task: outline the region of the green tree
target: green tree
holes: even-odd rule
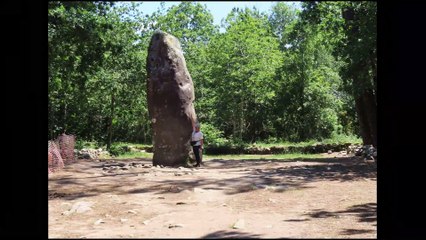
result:
[[[289,40],[288,35],[291,30],[291,26],[294,24],[297,19],[298,14],[298,10],[297,10],[287,3],[283,2],[277,2],[272,6],[271,13],[268,17],[273,32],[280,42],[280,49],[285,51],[285,47]]]
[[[60,133],[69,130],[72,132],[84,131],[84,126],[74,127],[75,119],[80,112],[78,117],[84,119],[87,111],[86,105],[84,104],[86,95],[84,85],[87,80],[87,76],[92,73],[97,71],[100,62],[102,58],[102,50],[98,45],[101,40],[99,35],[101,26],[99,21],[98,15],[105,15],[111,6],[109,3],[71,2],[48,2],[48,85],[49,91],[48,102],[49,122],[48,120],[49,136],[51,138]]]
[[[302,141],[312,139],[321,139],[331,137],[332,134],[341,131],[342,127],[339,123],[338,113],[342,107],[343,103],[339,89],[341,82],[338,70],[341,66],[341,63],[335,60],[330,51],[329,47],[323,44],[324,36],[314,27],[298,20],[290,29],[288,41],[289,47],[283,52],[284,56],[284,61],[282,66],[277,72],[276,81],[280,83],[277,99],[275,128],[279,137],[287,140],[296,141]]]
[[[324,43],[335,46],[334,51],[335,56],[342,59],[346,63],[345,67],[341,68],[341,75],[346,85],[346,90],[354,96],[357,115],[359,121],[360,131],[364,144],[370,144],[377,145],[377,103],[376,99],[377,87],[377,21],[376,17],[377,7],[377,2],[305,2],[302,18],[306,21],[317,24],[319,28],[327,37]]]
[[[209,58],[212,64],[210,73],[212,81],[209,86],[215,89],[213,100],[216,111],[214,124],[224,131],[226,136],[231,136],[235,140],[253,141],[260,137],[267,129],[269,112],[272,108],[273,104],[272,100],[275,95],[276,82],[272,81],[273,74],[281,61],[278,40],[274,37],[266,16],[257,11],[246,8],[244,10],[235,9],[229,14],[224,22],[226,32],[218,35],[212,40],[209,49]]]
[[[150,140],[146,107],[145,84],[146,73],[144,67],[146,59],[146,40],[136,33],[140,28],[141,13],[137,11],[137,4],[126,4],[118,6],[113,6],[102,3],[90,3],[69,2],[65,3],[52,3],[49,7],[49,65],[49,134],[51,138],[65,130],[75,134],[80,138],[84,139],[102,141],[110,145],[113,140]]]

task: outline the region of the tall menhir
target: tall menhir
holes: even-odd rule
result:
[[[156,31],[152,36],[148,50],[147,65],[147,72],[148,76],[147,87],[148,109],[152,124],[154,153],[153,158],[153,165],[177,166],[185,164],[191,151],[190,141],[192,130],[192,123],[195,122],[196,116],[193,104],[195,98],[192,79],[187,69],[186,64],[180,44],[176,37],[161,31]]]

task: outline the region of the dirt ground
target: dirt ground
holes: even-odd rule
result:
[[[377,199],[376,165],[356,157],[333,157],[328,158],[286,161],[278,160],[234,160],[214,159],[205,161],[203,166],[197,169],[189,168],[152,167],[150,159],[108,160],[103,161],[87,160],[80,160],[49,176],[48,190],[49,194],[49,238],[376,238],[377,219],[376,215]]]

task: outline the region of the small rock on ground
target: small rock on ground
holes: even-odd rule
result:
[[[241,229],[245,227],[245,223],[244,219],[238,219],[237,221],[233,226],[234,229]]]

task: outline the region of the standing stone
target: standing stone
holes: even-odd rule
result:
[[[147,65],[147,72],[148,76],[147,87],[148,109],[152,124],[153,134],[153,165],[158,165],[173,166],[185,164],[191,151],[190,141],[192,130],[192,122],[195,122],[196,116],[193,104],[195,97],[192,79],[187,69],[186,64],[180,44],[177,38],[171,35],[161,31],[156,31],[152,37],[148,50]]]

